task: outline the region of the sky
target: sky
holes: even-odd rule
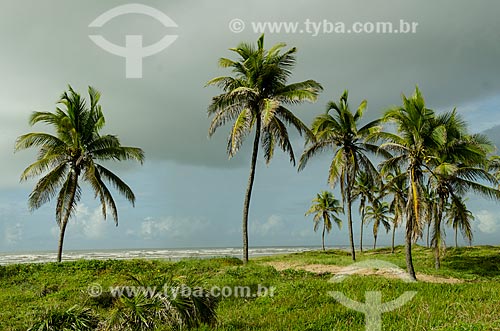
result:
[[[229,50],[240,42],[255,42],[262,32],[257,29],[264,24],[296,24],[296,30],[265,30],[265,45],[267,49],[279,41],[298,48],[296,68],[289,82],[313,79],[323,84],[324,90],[316,103],[291,107],[296,115],[308,124],[347,88],[353,109],[364,99],[368,100],[366,120],[377,118],[387,108],[401,103],[401,94],[411,95],[416,85],[422,90],[428,107],[440,111],[455,109],[468,121],[470,132],[484,132],[500,147],[500,22],[498,18],[500,3],[492,1],[358,1],[247,1],[211,0],[145,1],[141,3],[171,18],[167,23],[142,13],[130,13],[114,17],[100,26],[89,26],[97,17],[115,7],[135,3],[125,1],[3,0],[0,6],[0,157],[2,161],[0,176],[0,252],[56,250],[58,231],[53,200],[34,212],[28,210],[27,199],[36,181],[19,182],[20,173],[34,160],[35,151],[14,152],[15,138],[27,132],[48,130],[42,125],[28,126],[30,112],[54,110],[60,95],[70,84],[84,96],[89,84],[102,92],[101,103],[107,122],[104,132],[118,135],[124,145],[142,147],[146,154],[145,165],[131,163],[109,164],[110,168],[131,186],[137,197],[135,209],[115,193],[119,211],[119,227],[110,219],[104,221],[90,188],[83,185],[83,198],[66,231],[65,249],[177,248],[184,247],[237,247],[241,245],[241,213],[249,169],[251,135],[236,157],[228,159],[226,152],[227,129],[222,128],[209,140],[208,135],[209,120],[206,111],[212,97],[220,93],[220,89],[204,86],[213,77],[231,74],[217,65],[219,57],[235,57]],[[298,173],[283,153],[278,152],[268,166],[259,156],[249,218],[250,246],[321,245],[321,234],[313,231],[312,218],[303,216],[318,191],[330,189],[326,182],[330,155],[326,153],[310,162],[304,171]],[[142,77],[131,78],[127,72],[125,58],[110,53],[93,42],[88,35],[100,35],[113,44],[125,47],[128,35],[142,36],[143,47],[154,44],[166,36],[177,36],[169,46],[142,59]],[[497,203],[470,195],[469,208],[476,217],[473,226],[475,244],[500,244],[500,215]],[[374,22],[391,22],[397,29],[401,21],[417,23],[414,33],[368,33]],[[345,225],[342,230],[334,229],[326,238],[327,245],[348,245],[347,230]],[[293,133],[292,138],[297,156],[303,151],[303,139]],[[363,23],[366,31],[346,33],[357,22]],[[378,243],[388,245],[390,237],[380,232]],[[359,216],[355,211],[355,239],[358,244]],[[368,227],[364,241],[369,246],[373,241]],[[332,26],[346,28],[344,33],[330,31]],[[448,230],[447,243],[453,245],[453,233]],[[402,235],[399,231],[397,239],[402,244]]]

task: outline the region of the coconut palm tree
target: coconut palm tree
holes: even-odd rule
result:
[[[295,164],[295,158],[286,125],[290,125],[296,129],[299,134],[310,134],[309,129],[286,107],[308,101],[315,101],[319,93],[322,89],[321,85],[313,80],[309,80],[291,84],[287,84],[296,61],[295,54],[298,49],[294,48],[281,52],[286,45],[282,43],[277,44],[268,50],[264,49],[264,34],[257,40],[257,47],[243,42],[231,50],[239,56],[238,60],[223,58],[219,59],[219,65],[223,68],[228,68],[232,70],[234,76],[223,76],[212,79],[206,84],[220,87],[225,92],[214,97],[208,108],[208,115],[213,117],[209,130],[209,136],[213,135],[218,128],[228,122],[234,122],[230,130],[227,148],[229,157],[234,156],[241,146],[246,136],[255,131],[251,161],[250,170],[243,208],[242,232],[243,236],[243,259],[246,264],[248,260],[248,221],[249,207],[255,175],[256,163],[260,144],[263,147],[266,164],[270,161],[274,154],[275,147],[278,146],[289,155],[291,164]]]
[[[466,208],[465,199],[459,196],[452,196],[451,202],[447,205],[446,213],[447,225],[452,227],[454,231],[455,239],[455,247],[458,248],[458,230],[460,230],[464,239],[470,244],[472,243],[473,235],[471,222],[475,219],[471,211]]]
[[[373,230],[374,242],[373,249],[375,249],[378,235],[378,231],[381,225],[385,228],[387,233],[391,228],[391,220],[389,204],[385,201],[381,201],[377,199],[373,204],[367,206],[366,209],[365,220],[364,218],[365,223],[370,223],[368,222],[373,221]]]
[[[426,183],[423,187],[422,196],[422,204],[425,205],[423,219],[423,226],[426,226],[426,245],[429,249],[431,246],[430,235],[431,231],[431,227],[437,214],[438,198],[436,193],[432,187],[428,177]]]
[[[352,220],[352,204],[354,197],[355,177],[362,171],[372,178],[377,178],[378,172],[368,157],[367,152],[377,153],[379,147],[364,141],[367,137],[380,129],[378,120],[372,121],[360,127],[360,122],[366,107],[366,100],[362,102],[353,114],[348,104],[348,92],[344,91],[339,103],[329,102],[325,113],[316,117],[313,122],[312,128],[315,138],[308,141],[308,145],[302,155],[299,164],[299,170],[303,169],[310,158],[328,149],[332,149],[334,154],[329,170],[328,181],[333,188],[340,183],[343,204],[347,209],[348,229],[352,260],[355,260],[355,253]]]
[[[382,132],[374,136],[385,141],[380,147],[394,154],[381,163],[382,172],[389,172],[399,167],[405,170],[408,185],[407,204],[405,209],[406,223],[405,248],[407,269],[410,277],[416,280],[412,257],[412,243],[421,235],[423,207],[422,199],[425,166],[433,151],[443,144],[445,139],[445,128],[436,124],[433,120],[435,116],[433,110],[426,108],[424,99],[417,86],[414,94],[409,98],[402,94],[402,106],[390,109],[384,113],[383,121],[395,124],[397,132]]]
[[[379,187],[375,184],[374,179],[369,176],[366,172],[360,172],[357,176],[353,192],[353,198],[359,198],[359,212],[361,217],[360,224],[360,251],[363,252],[363,235],[365,214],[367,203],[374,204]]]
[[[340,203],[340,201],[336,199],[332,193],[327,191],[323,191],[317,194],[316,198],[312,199],[312,204],[310,208],[305,214],[305,216],[312,214],[314,214],[314,231],[317,231],[321,222],[323,223],[322,238],[322,250],[325,251],[325,232],[330,233],[332,226],[332,220],[336,223],[340,230],[342,225],[342,221],[337,215],[344,212],[344,210]]]
[[[430,182],[432,190],[436,192],[438,199],[434,222],[433,234],[431,243],[434,248],[436,270],[440,268],[441,251],[444,246],[444,240],[442,224],[447,205],[453,196],[456,203],[460,205],[457,195],[460,196],[470,191],[481,195],[486,198],[500,199],[500,192],[495,188],[484,184],[498,185],[495,177],[488,172],[487,167],[488,160],[487,155],[493,151],[494,147],[485,136],[479,134],[471,135],[467,133],[466,123],[454,110],[436,117],[437,125],[445,127],[445,141],[435,152],[434,156],[430,160]]]
[[[82,180],[88,183],[100,201],[104,219],[109,209],[117,226],[118,218],[117,206],[109,189],[105,182],[110,183],[121,194],[134,205],[135,201],[135,195],[129,186],[115,174],[98,162],[114,160],[119,161],[131,159],[143,162],[145,153],[139,148],[122,146],[118,138],[113,135],[101,135],[101,131],[105,124],[105,119],[99,103],[100,93],[92,87],[88,87],[89,103],[69,86],[69,91],[63,93],[55,112],[33,112],[30,118],[30,124],[45,123],[54,129],[54,134],[39,132],[28,133],[19,137],[16,143],[16,151],[34,147],[39,147],[38,159],[25,169],[21,176],[22,181],[45,174],[37,183],[29,197],[29,206],[31,210],[37,209],[57,195],[56,212],[56,221],[60,229],[57,261],[61,262],[64,237],[65,231],[69,220],[74,213],[81,196],[81,189],[80,184]]]
[[[392,225],[392,238],[391,251],[394,255],[395,247],[395,232],[398,227],[402,224],[404,217],[405,212],[405,208],[407,201],[407,191],[408,191],[406,174],[401,172],[400,168],[396,168],[392,173],[383,174],[383,178],[386,180],[383,186],[388,195],[392,195],[389,205],[389,212],[393,214]]]

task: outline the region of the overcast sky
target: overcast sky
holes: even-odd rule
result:
[[[54,111],[56,102],[69,83],[84,95],[89,84],[102,91],[101,103],[107,120],[106,133],[118,134],[124,144],[143,148],[148,159],[143,166],[127,163],[110,166],[136,191],[137,203],[134,209],[116,194],[121,224],[116,228],[111,220],[104,222],[92,193],[86,186],[76,216],[67,227],[65,249],[212,247],[239,246],[241,241],[241,212],[248,173],[251,136],[238,156],[229,161],[225,152],[226,132],[223,128],[211,139],[207,138],[208,121],[206,109],[212,97],[221,91],[204,85],[210,78],[230,73],[217,67],[217,58],[234,56],[227,50],[242,41],[255,42],[261,33],[252,28],[258,22],[298,22],[296,32],[266,32],[266,48],[279,41],[298,48],[297,63],[291,82],[312,79],[321,83],[325,89],[316,103],[292,108],[306,124],[324,110],[328,100],[337,100],[344,89],[348,89],[352,108],[364,99],[368,100],[367,120],[378,116],[389,106],[400,104],[401,94],[411,95],[416,84],[422,90],[428,106],[439,111],[456,109],[469,121],[471,133],[486,131],[500,147],[500,19],[500,3],[492,1],[306,1],[188,1],[149,1],[143,3],[166,14],[178,27],[166,27],[154,18],[143,14],[129,14],[114,18],[101,27],[88,27],[95,18],[112,8],[129,3],[124,1],[2,0],[0,14],[0,157],[3,163],[0,178],[0,251],[55,250],[57,243],[57,228],[53,201],[31,214],[27,208],[27,198],[36,181],[18,183],[21,172],[34,158],[34,152],[12,153],[16,137],[30,131],[45,130],[44,126],[28,127],[28,116],[35,110]],[[326,155],[312,161],[303,172],[297,173],[283,154],[277,152],[269,167],[259,158],[250,215],[250,246],[320,245],[320,233],[313,233],[312,220],[303,216],[316,193],[327,188],[326,181],[330,156]],[[126,78],[124,58],[108,53],[93,42],[88,35],[101,35],[113,44],[124,46],[126,35],[142,35],[144,46],[154,44],[166,35],[178,35],[177,39],[163,51],[142,60],[142,78]],[[496,203],[471,196],[468,204],[476,217],[473,228],[476,244],[499,244],[500,214]],[[419,23],[414,34],[328,33],[327,22],[351,25],[356,22],[392,22],[397,27],[400,21]],[[327,244],[347,245],[347,226],[340,231],[336,229],[327,237]],[[228,25],[236,19],[245,24],[244,32],[234,33]],[[310,34],[305,24],[308,19],[320,28],[318,35]],[[302,141],[294,135],[296,154],[302,153]],[[379,244],[389,244],[389,238],[381,234]],[[356,244],[359,220],[355,212]],[[372,240],[368,229],[365,241],[369,245]],[[452,244],[452,235],[449,230],[448,243]]]

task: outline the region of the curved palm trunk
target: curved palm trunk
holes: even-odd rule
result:
[[[62,254],[64,238],[66,228],[67,224],[67,220],[63,222],[60,227],[60,232],[59,236],[58,249],[57,262],[61,262],[62,260]]]
[[[326,224],[324,220],[322,235],[322,250],[325,251],[325,234]]]
[[[375,251],[376,247],[377,237],[375,234],[374,239],[374,243],[373,248]]]
[[[71,186],[69,194],[68,207],[60,225],[60,232],[59,236],[58,249],[57,262],[61,262],[62,260],[62,254],[64,239],[65,232],[70,215],[71,206],[73,205],[76,193],[77,185],[77,181],[78,175],[74,171],[72,177],[73,175],[72,181],[73,185]]]
[[[405,250],[407,270],[409,275],[411,279],[417,281],[416,276],[413,264],[412,257],[412,242],[413,234],[414,222],[417,222],[418,212],[418,208],[416,204],[418,196],[417,189],[415,174],[415,170],[412,169],[410,173],[410,179],[409,196],[406,209],[407,209],[406,225],[405,246]]]
[[[258,153],[261,129],[261,121],[257,115],[256,126],[256,130],[253,147],[250,171],[244,203],[243,214],[242,226],[243,246],[243,262],[246,264],[248,261],[248,217],[250,201],[252,192],[255,174],[256,164]]]

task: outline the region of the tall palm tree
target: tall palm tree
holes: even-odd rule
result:
[[[416,280],[412,257],[412,242],[418,238],[421,234],[423,206],[422,201],[422,196],[425,165],[434,150],[444,143],[445,131],[444,127],[437,125],[434,120],[434,111],[425,107],[424,99],[417,86],[414,94],[409,98],[402,94],[402,106],[390,109],[384,114],[383,121],[395,124],[397,133],[389,132],[382,132],[374,136],[385,141],[380,147],[393,153],[393,156],[382,162],[382,172],[386,172],[400,167],[405,169],[408,185],[407,204],[405,209],[406,223],[405,248],[407,269],[410,277]]]
[[[348,229],[352,260],[355,260],[355,253],[352,220],[352,203],[354,199],[354,189],[356,177],[361,170],[373,178],[377,178],[378,172],[368,157],[367,152],[377,153],[378,146],[365,142],[367,137],[380,129],[378,120],[372,121],[359,128],[360,122],[366,107],[366,100],[362,102],[353,114],[348,104],[348,92],[344,91],[339,103],[329,102],[325,113],[316,117],[313,122],[312,129],[315,138],[308,141],[309,145],[303,153],[299,163],[299,171],[305,167],[309,159],[327,149],[333,149],[334,155],[329,170],[328,181],[333,188],[339,182],[341,191],[343,203],[347,208]]]
[[[69,219],[75,212],[77,204],[80,200],[81,194],[80,180],[87,182],[100,200],[103,215],[105,219],[109,208],[117,226],[118,216],[117,207],[109,189],[104,181],[108,182],[116,188],[118,192],[134,205],[135,196],[130,187],[115,174],[97,162],[101,161],[134,159],[142,163],[144,159],[144,152],[139,148],[122,146],[118,138],[113,135],[101,135],[101,130],[105,124],[105,119],[99,104],[100,93],[92,87],[88,88],[90,105],[69,86],[69,91],[63,93],[55,112],[33,112],[30,118],[31,125],[41,122],[53,127],[55,134],[36,132],[26,134],[19,137],[16,143],[16,151],[39,146],[37,160],[25,169],[21,176],[22,181],[45,174],[37,183],[29,197],[29,206],[31,210],[36,209],[48,202],[57,194],[56,212],[56,221],[60,229],[57,261],[61,262],[64,236]]]
[[[330,233],[332,226],[332,220],[336,223],[340,230],[342,225],[342,221],[337,215],[344,212],[344,210],[340,203],[340,201],[336,199],[332,193],[327,191],[323,191],[317,194],[316,198],[312,199],[312,204],[310,208],[305,214],[305,216],[312,214],[314,214],[314,231],[317,231],[321,222],[323,223],[322,238],[322,250],[325,251],[325,232]]]
[[[458,248],[458,230],[460,230],[464,239],[470,244],[471,244],[473,237],[472,227],[471,222],[475,219],[471,211],[467,209],[465,202],[463,198],[458,196],[453,196],[450,203],[447,207],[446,213],[447,225],[452,227],[454,229],[455,239],[455,247]]]
[[[391,228],[391,221],[389,204],[384,201],[377,200],[374,201],[374,204],[368,205],[366,209],[365,220],[364,218],[365,223],[370,223],[368,222],[373,221],[373,230],[374,242],[373,249],[375,249],[378,235],[378,231],[381,224],[385,228],[387,233]]]
[[[376,199],[377,192],[379,189],[377,185],[375,185],[374,179],[369,176],[366,172],[360,172],[356,178],[353,194],[354,199],[359,197],[359,202],[360,224],[360,251],[363,252],[363,234],[364,226],[365,214],[367,203],[374,204],[374,200]]]
[[[214,97],[208,108],[208,115],[213,117],[209,130],[209,136],[213,135],[218,128],[228,122],[235,121],[230,131],[227,148],[229,157],[234,156],[241,146],[246,136],[255,130],[249,177],[244,201],[242,226],[243,242],[243,259],[246,264],[248,260],[248,214],[255,174],[256,164],[260,143],[264,151],[264,158],[267,164],[271,160],[276,144],[289,155],[291,164],[295,164],[295,158],[286,125],[292,125],[300,134],[305,133],[310,135],[310,131],[286,106],[309,101],[314,102],[322,88],[320,84],[313,80],[309,80],[291,84],[287,84],[296,61],[295,54],[298,49],[294,48],[281,52],[286,45],[282,43],[277,44],[268,50],[264,49],[264,34],[257,40],[257,47],[246,43],[242,43],[232,50],[240,57],[236,61],[225,58],[219,59],[219,65],[224,68],[230,68],[234,76],[223,76],[212,79],[206,84],[220,87],[225,92]]]

